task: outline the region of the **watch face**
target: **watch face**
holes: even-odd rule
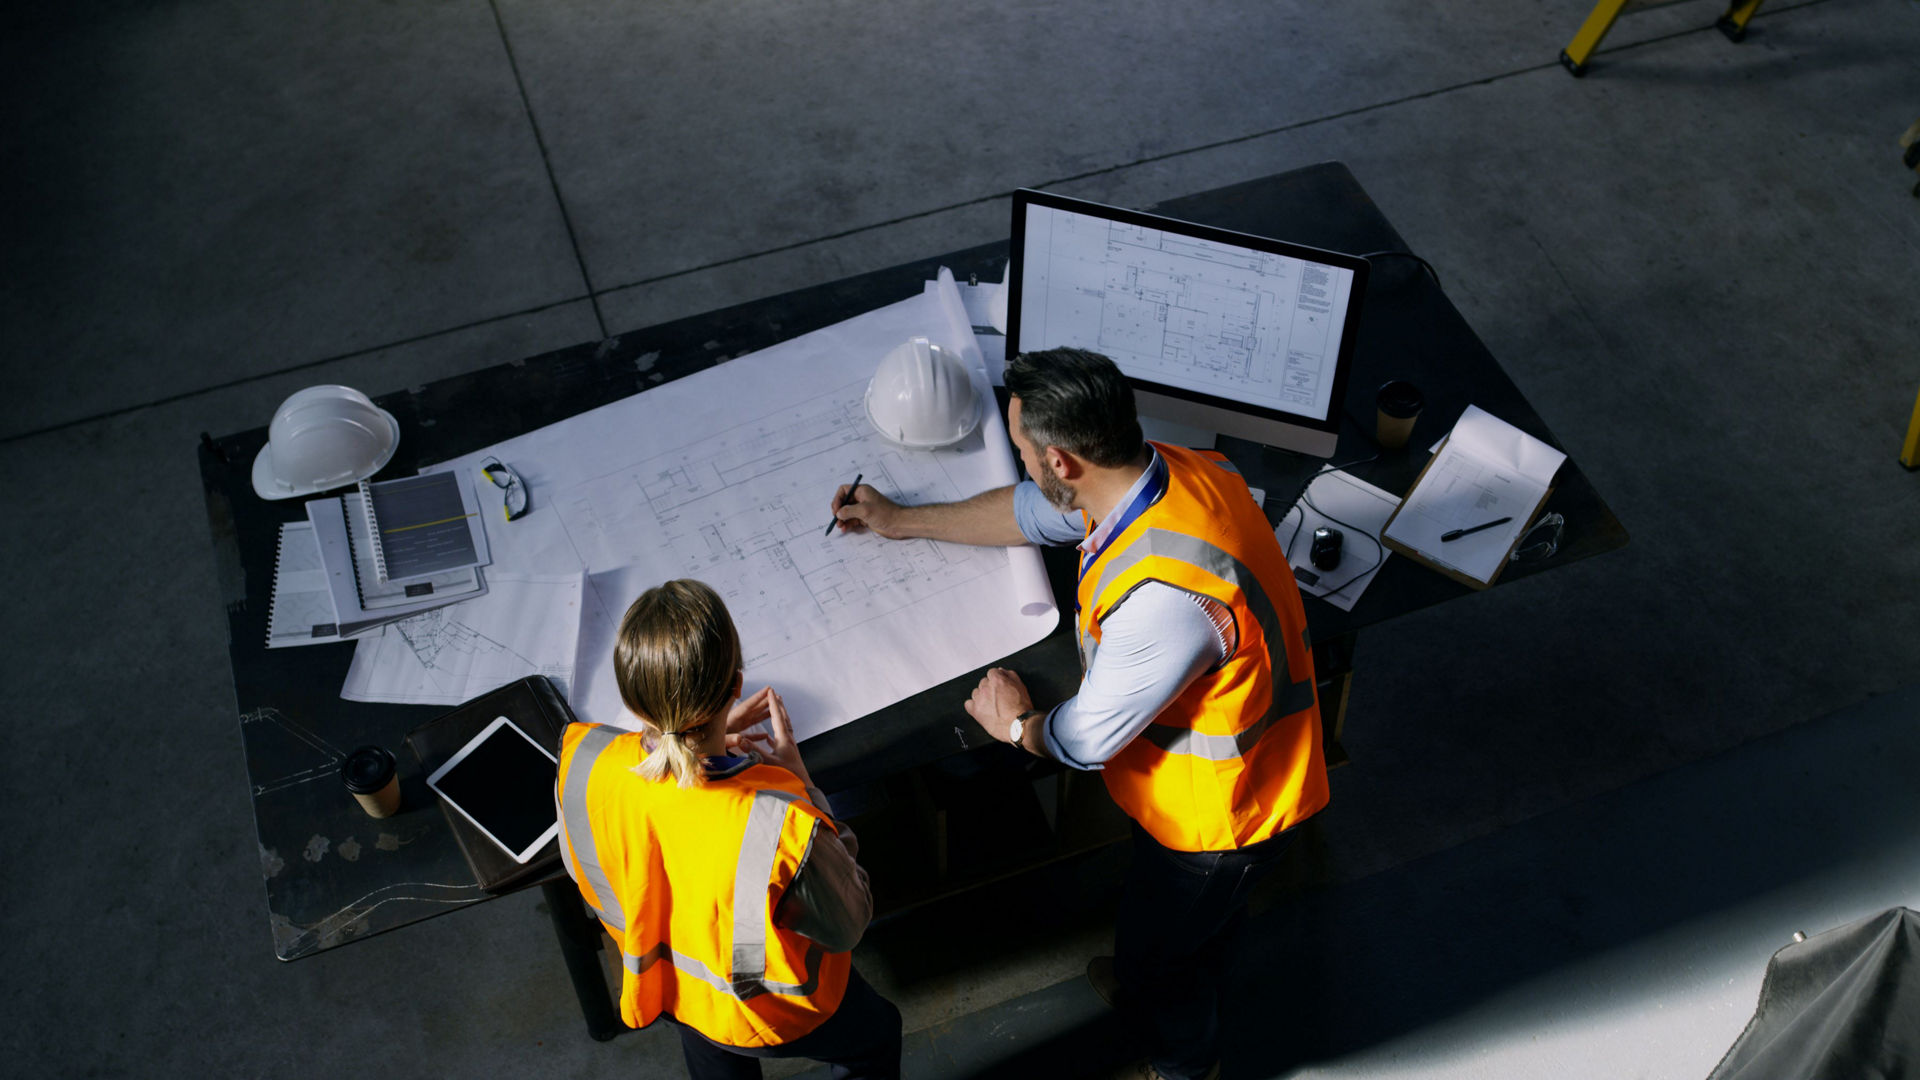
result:
[[[1024,732],[1024,718],[1016,717],[1010,725],[1008,738],[1010,743],[1020,743]]]

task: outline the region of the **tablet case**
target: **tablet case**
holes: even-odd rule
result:
[[[558,759],[563,731],[575,718],[561,694],[545,676],[535,675],[504,685],[416,728],[407,736],[407,745],[429,776],[498,716],[506,716]],[[520,864],[450,806],[439,800],[452,832],[482,889],[499,894],[552,876],[562,870],[558,839],[551,840],[525,864]]]

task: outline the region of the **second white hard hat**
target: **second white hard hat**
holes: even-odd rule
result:
[[[881,361],[865,395],[866,412],[876,429],[890,441],[911,449],[935,449],[955,444],[972,433],[979,423],[981,401],[966,366],[959,356],[930,342],[926,337],[915,337],[890,351]]]
[[[342,385],[320,385],[299,390],[281,404],[269,425],[269,439],[256,458],[251,472],[254,491],[265,499],[282,499],[311,494],[366,478],[388,463],[399,441],[399,425],[391,414],[377,406],[362,392]]]

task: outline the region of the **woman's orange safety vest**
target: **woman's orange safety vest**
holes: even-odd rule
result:
[[[1330,800],[1303,601],[1271,528],[1238,472],[1218,454],[1155,444],[1168,472],[1165,494],[1124,527],[1083,571],[1078,590],[1078,627],[1082,664],[1091,665],[1101,637],[1101,624],[1141,583],[1152,580],[1217,601],[1231,612],[1237,639],[1232,655],[1189,685],[1134,739],[1104,765],[1105,782],[1115,802],[1165,847],[1185,851],[1227,850],[1247,846],[1279,833],[1316,813]]]
[[[800,868],[817,821],[832,829],[832,821],[809,802],[798,779],[780,767],[756,763],[730,776],[682,789],[670,778],[649,782],[631,770],[648,756],[642,734],[576,722],[563,735],[556,791],[566,869],[621,950],[624,969],[620,1004],[623,1022],[638,1029],[665,1013],[717,1042],[746,1048],[782,1045],[807,1034],[831,1016],[841,1001],[851,968],[850,953],[828,953],[817,943],[773,923],[774,910]]]

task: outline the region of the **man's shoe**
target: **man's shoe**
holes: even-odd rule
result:
[[[1120,989],[1117,977],[1114,957],[1101,955],[1091,958],[1087,966],[1086,975],[1093,988],[1109,1008],[1118,1009]]]

